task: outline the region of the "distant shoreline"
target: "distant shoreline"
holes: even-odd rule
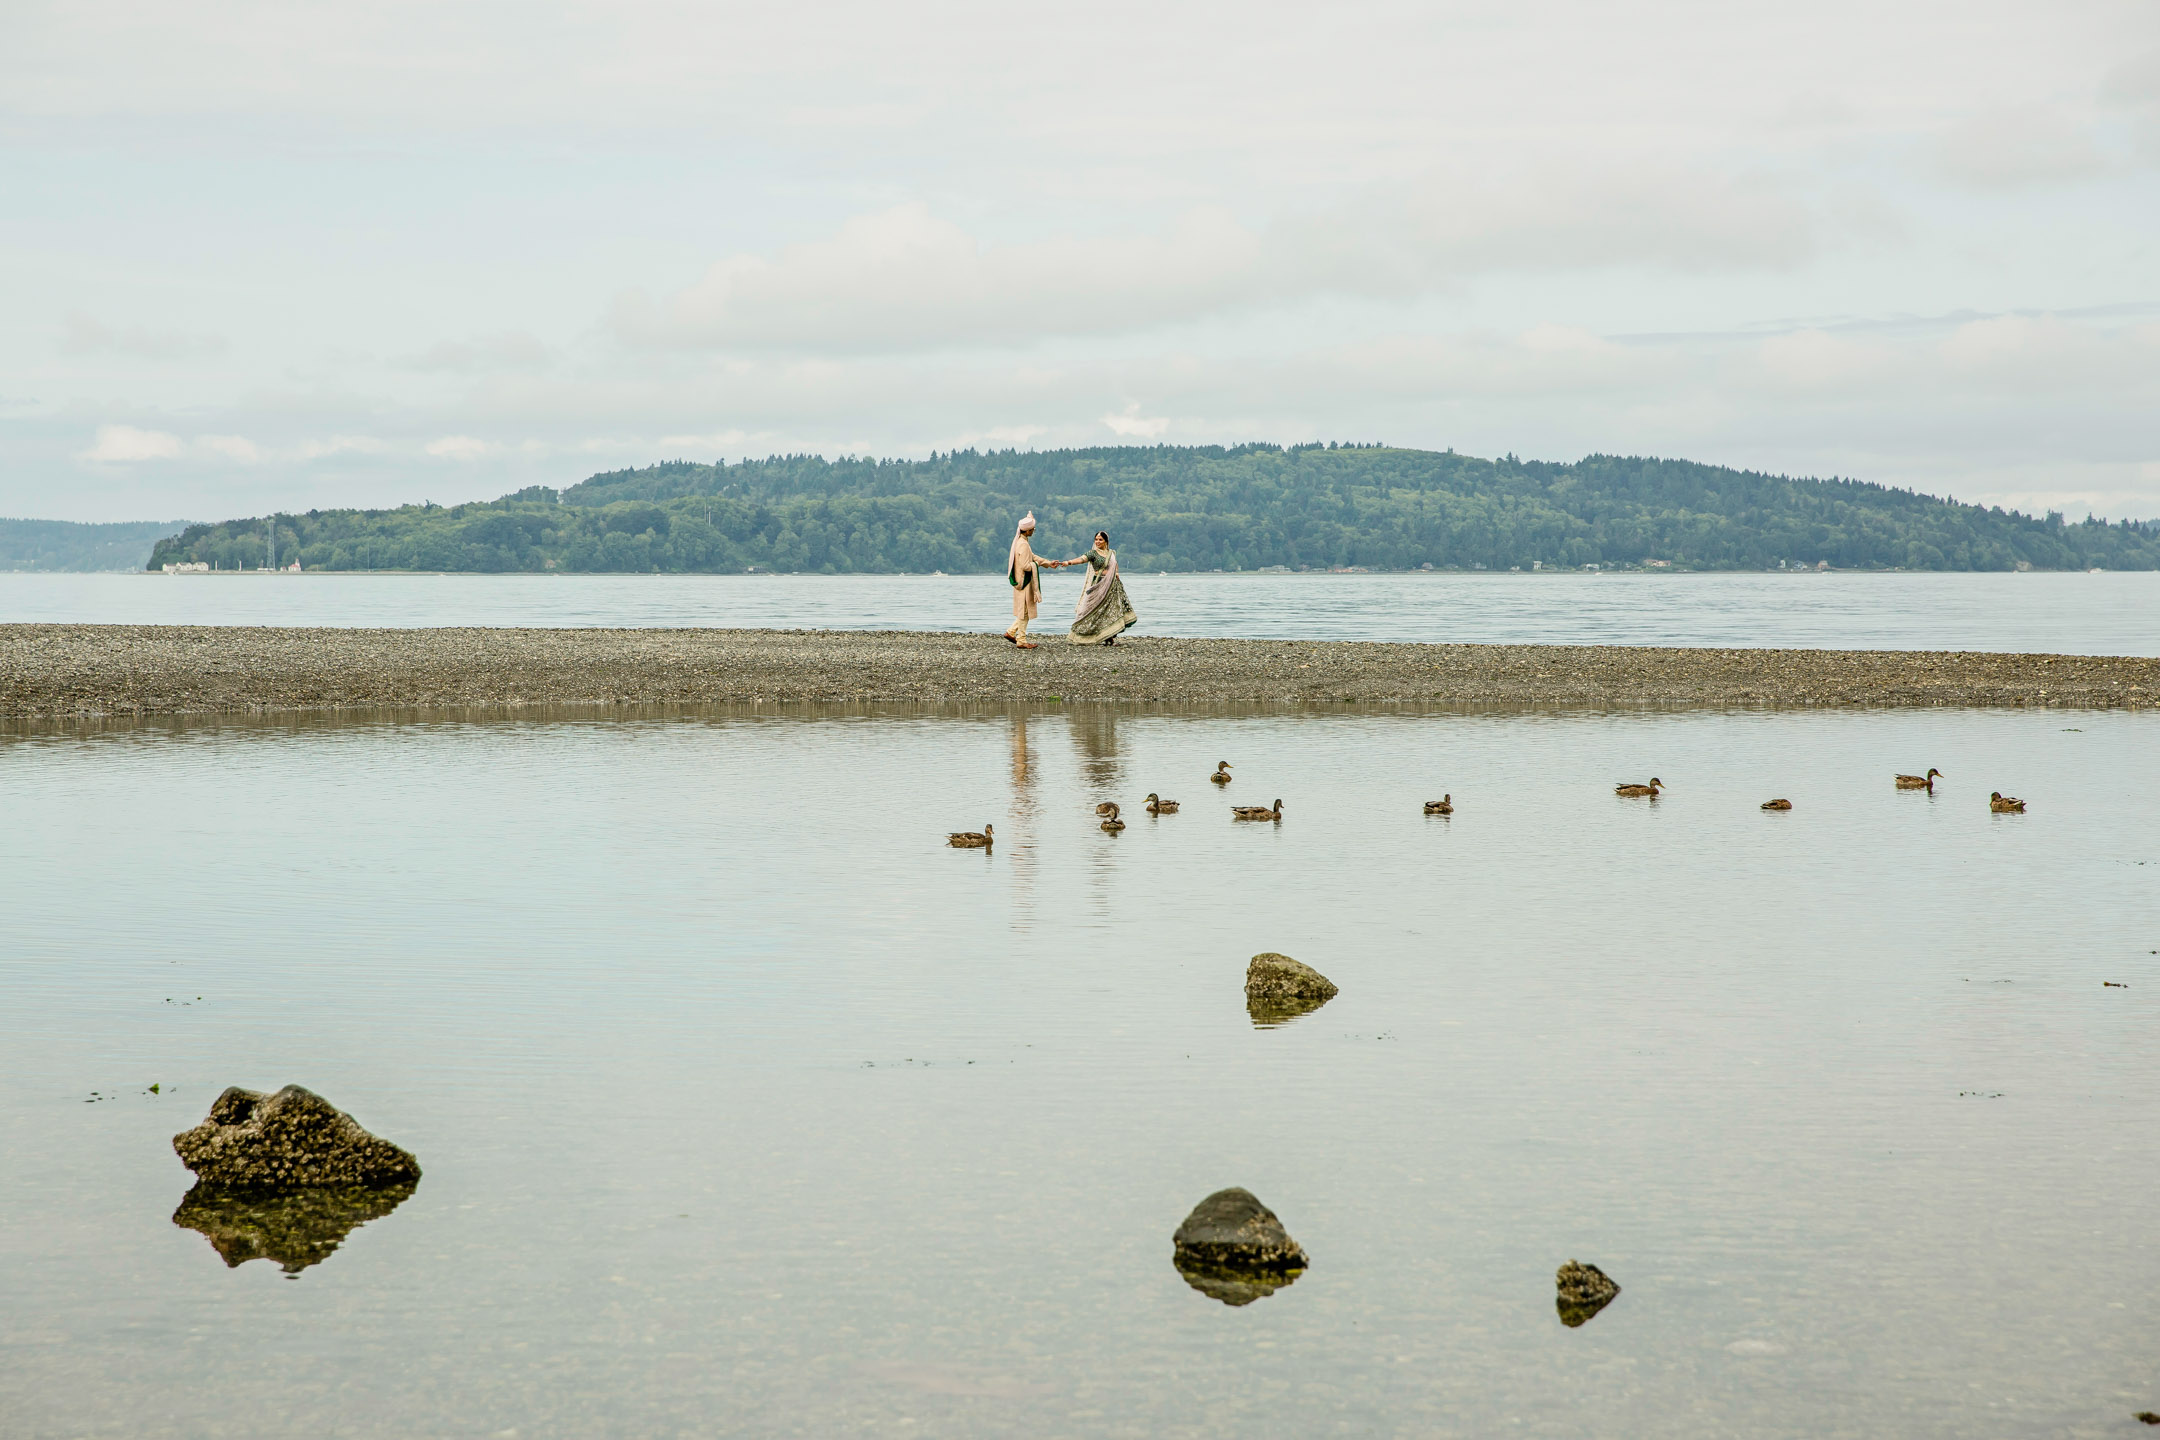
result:
[[[0,626],[0,718],[17,720],[327,712],[351,709],[446,709],[738,704],[754,702],[1175,703],[1249,702],[1317,706],[1370,703],[1493,704],[1585,709],[1636,706],[2155,708],[2160,705],[2160,658],[1944,652],[1417,644],[1129,637],[1112,650],[1070,646],[1054,628],[1035,651],[1019,652],[993,633],[680,629],[366,629],[34,624]]]
[[[1768,577],[1905,576],[2160,575],[2160,571],[2098,567],[2003,569],[1913,569],[1901,567],[1847,567],[1775,569],[1616,566],[1572,568],[1557,566],[1503,570],[1451,567],[1394,569],[1390,568],[1202,570],[1127,570],[1143,577],[1246,579],[1384,577],[1483,579],[1570,576],[1580,578]],[[792,578],[869,581],[918,578],[1000,578],[996,572],[972,571],[653,571],[316,569],[299,571],[229,570],[174,575],[134,568],[92,570],[0,570],[0,575],[76,576],[123,575],[157,580],[376,578],[434,578],[536,580],[628,579],[657,581]]]

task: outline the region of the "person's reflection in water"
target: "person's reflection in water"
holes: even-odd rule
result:
[[[1009,732],[1011,758],[1012,812],[1016,821],[1014,843],[1001,847],[1001,858],[1008,867],[1016,928],[1025,929],[1031,914],[1035,860],[1034,845],[1036,810],[1033,768],[1029,749],[1028,716],[1021,710],[1011,715]]]
[[[1074,706],[1067,709],[1067,721],[1080,762],[1081,773],[1091,793],[1102,798],[1118,798],[1115,793],[1123,778],[1117,713],[1110,706]]]
[[[417,1182],[378,1188],[334,1188],[275,1193],[229,1191],[198,1184],[185,1195],[172,1218],[175,1225],[202,1233],[230,1268],[260,1258],[277,1262],[290,1277],[328,1258],[354,1229],[388,1215],[415,1192]]]
[[[1124,779],[1116,711],[1106,706],[1069,707],[1066,719],[1089,800],[1116,798]],[[1096,919],[1106,919],[1111,911],[1120,855],[1115,844],[1090,845],[1090,908]]]

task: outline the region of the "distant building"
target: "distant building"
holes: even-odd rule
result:
[[[185,574],[208,573],[211,567],[207,562],[190,562],[164,563],[161,570],[166,574]]]

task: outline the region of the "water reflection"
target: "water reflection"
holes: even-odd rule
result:
[[[1066,728],[1077,757],[1085,794],[1113,801],[1118,798],[1125,776],[1121,754],[1117,709],[1107,706],[1090,706],[1069,711]],[[1115,844],[1101,844],[1091,848],[1088,877],[1091,913],[1100,919],[1108,916],[1118,879],[1119,858]],[[1103,827],[1112,838],[1124,827]]]
[[[1237,1307],[1252,1303],[1294,1283],[1304,1271],[1200,1263],[1178,1255],[1173,1261],[1182,1278],[1195,1290],[1228,1306]]]
[[[1106,706],[1089,706],[1075,709],[1068,716],[1069,730],[1080,759],[1080,772],[1088,789],[1114,798],[1123,778],[1116,709]]]
[[[1009,889],[1016,915],[1031,916],[1034,888],[1037,805],[1034,770],[1029,744],[1029,717],[1025,711],[1015,711],[1009,722],[1009,741],[1012,791],[1011,805],[1017,842],[1007,848],[1005,857],[1010,876]]]
[[[1563,1296],[1556,1299],[1557,1314],[1562,1323],[1569,1328],[1579,1328],[1610,1304],[1613,1297],[1608,1296],[1591,1300],[1572,1302]]]
[[[275,1260],[289,1276],[327,1259],[356,1227],[388,1215],[414,1193],[418,1182],[375,1188],[332,1188],[283,1193],[234,1191],[198,1184],[185,1195],[173,1216],[173,1224],[200,1232],[231,1268],[258,1258]]]
[[[2151,1272],[2119,1239],[2160,1223],[2160,1157],[2122,1138],[2159,1120],[2160,909],[2160,715],[1937,711],[1554,714],[1456,710],[1320,716],[1264,708],[1118,713],[1127,834],[1101,835],[1062,714],[818,707],[498,724],[219,721],[0,743],[10,1028],[0,1059],[0,1250],[9,1254],[0,1434],[176,1435],[667,1434],[717,1413],[739,1434],[1316,1434],[1449,1417],[1462,1433],[1564,1438],[2101,1433],[2151,1404]],[[278,1277],[350,1240],[282,1237],[277,1202],[188,1206],[223,1258],[281,1262],[224,1277],[154,1212],[100,1220],[155,1157],[166,1114],[236,1075],[317,1074],[467,1169],[469,1196],[543,1196],[464,1211],[434,1198],[305,1287]],[[1284,1305],[1227,1316],[1302,1279],[1193,1259],[1160,1274],[1177,1204],[1243,1179],[1336,1268]],[[1236,959],[1275,946],[1344,978],[1327,1022],[1281,1037],[1235,1027]],[[1644,1297],[1555,1337],[1539,1312],[1559,1260],[1583,1252]],[[53,1094],[110,1087],[119,1066],[182,1081],[181,1099],[56,1109]],[[1671,769],[1694,765],[1656,823],[1606,798],[1617,775]],[[1278,773],[1297,786],[1280,840],[1223,813]],[[1444,837],[1403,775],[1443,773],[1472,797]],[[231,1335],[269,1325],[306,1368],[230,1364]],[[1916,761],[1974,777],[1928,806],[1888,782]],[[1989,823],[1978,779],[2047,801],[2020,827]],[[1901,1298],[1956,1273],[1961,1299],[1920,1325]],[[1195,814],[1143,825],[1139,784],[1182,792]],[[996,858],[945,849],[943,831],[997,821]],[[1119,886],[1105,921],[1088,914],[1091,867],[1111,853]],[[1791,794],[1797,823],[1761,824],[1767,794]],[[1221,755],[1242,765],[1228,797],[1203,778]],[[922,821],[875,808],[927,790]],[[856,1367],[919,1367],[912,1385]]]
[[[1286,1025],[1324,1006],[1331,997],[1311,998],[1268,998],[1247,994],[1247,1011],[1255,1029],[1270,1029]]]

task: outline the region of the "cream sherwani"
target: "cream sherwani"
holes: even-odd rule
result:
[[[1038,615],[1041,596],[1040,581],[1040,561],[1032,550],[1028,535],[1017,533],[1012,543],[1008,569],[1008,581],[1012,588],[1014,624],[1024,632],[1024,625]]]

